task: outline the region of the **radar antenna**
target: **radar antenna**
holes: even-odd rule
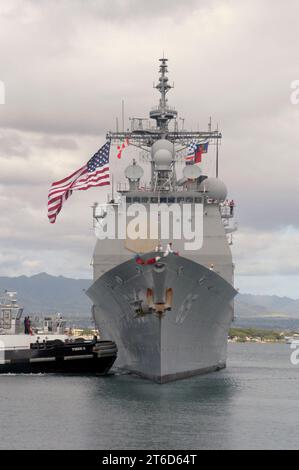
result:
[[[158,84],[153,86],[160,92],[161,96],[159,102],[159,107],[155,108],[150,111],[150,118],[155,119],[157,123],[157,127],[161,132],[161,137],[165,139],[168,129],[168,122],[173,119],[177,117],[177,111],[173,108],[168,107],[168,101],[166,97],[167,92],[173,87],[168,83],[168,79],[167,75],[168,71],[167,65],[168,59],[162,58],[158,60],[161,62],[159,71],[160,75]]]
[[[167,127],[170,120],[177,119],[177,111],[168,105],[168,101],[166,96],[169,90],[174,87],[168,83],[168,72],[167,59],[163,57],[158,61],[160,62],[158,83],[154,86],[160,93],[159,104],[151,110],[149,114],[150,118],[156,121],[156,127],[147,127],[142,125],[143,118],[131,118],[133,122],[138,122],[137,129],[133,124],[131,131],[125,130],[115,132],[109,131],[107,134],[107,139],[110,139],[112,143],[118,143],[128,138],[131,146],[132,145],[149,152],[151,147],[158,139],[166,139],[175,144],[180,144],[181,148],[178,151],[185,149],[189,145],[191,141],[209,141],[209,145],[215,145],[218,140],[221,140],[222,136],[218,129],[212,130],[211,120],[207,131],[188,131],[184,129],[184,119],[180,118],[183,123],[181,132],[178,130],[176,125],[174,130],[171,130]]]

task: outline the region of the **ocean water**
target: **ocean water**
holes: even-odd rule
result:
[[[0,449],[151,449],[155,450],[172,449],[295,449],[299,447],[298,423],[299,419],[299,366],[292,365],[290,361],[291,348],[285,344],[246,344],[229,344],[228,369],[208,375],[162,385],[155,384],[129,375],[112,375],[107,377],[40,375],[10,375],[0,376]]]

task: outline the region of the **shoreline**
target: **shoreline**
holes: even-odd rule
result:
[[[257,328],[230,328],[228,338],[228,343],[258,343],[262,344],[271,343],[287,343],[287,337],[294,337],[299,339],[299,333],[296,331],[290,331],[282,330],[284,331],[273,330],[269,330]]]

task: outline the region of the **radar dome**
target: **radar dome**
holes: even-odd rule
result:
[[[227,188],[225,184],[220,180],[219,179],[214,177],[209,177],[211,178],[207,178],[201,182],[198,189],[201,191],[203,191],[207,192],[209,197],[213,199],[219,200],[221,201],[226,199],[227,195]]]
[[[131,181],[138,181],[143,175],[143,168],[138,165],[137,165],[135,160],[134,159],[132,165],[129,165],[125,170],[125,176]]]
[[[168,149],[172,154],[174,150],[174,146],[173,143],[165,139],[159,139],[153,144],[151,148],[152,156],[154,155],[156,151],[162,149]]]
[[[171,165],[172,159],[172,153],[165,149],[161,149],[156,152],[154,156],[155,169],[158,170],[169,170]]]
[[[201,170],[198,166],[194,165],[188,165],[183,169],[183,173],[184,177],[188,179],[193,180],[197,179],[200,175],[201,174]]]
[[[174,145],[169,141],[165,139],[160,139],[154,143],[151,149],[152,158],[155,164],[155,169],[160,171],[161,170],[170,170],[174,152]]]

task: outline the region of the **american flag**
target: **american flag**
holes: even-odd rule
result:
[[[48,197],[48,216],[50,223],[55,223],[56,218],[64,203],[72,193],[73,190],[86,190],[92,187],[110,185],[109,164],[110,140],[103,145],[86,164],[78,170],[62,180],[52,183]]]

